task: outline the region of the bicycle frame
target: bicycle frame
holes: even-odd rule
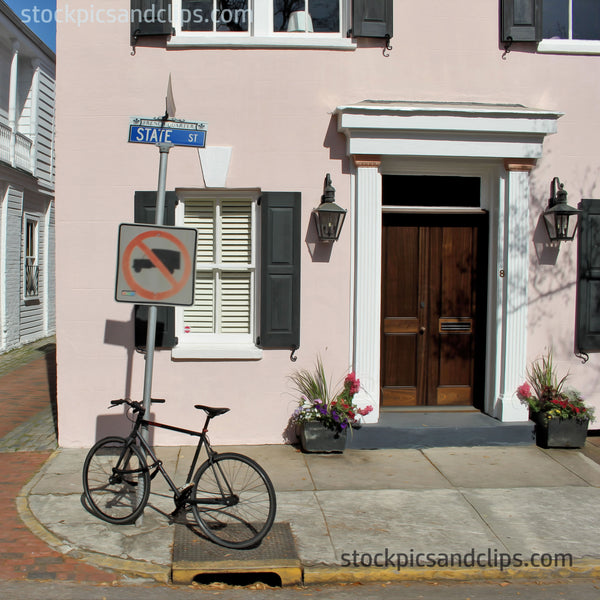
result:
[[[147,456],[151,457],[153,463],[144,467],[150,472],[151,480],[159,471],[175,495],[174,500],[177,510],[186,503],[202,504],[233,505],[236,500],[231,489],[223,490],[219,481],[221,499],[215,497],[209,498],[197,499],[192,502],[188,499],[191,488],[192,479],[202,447],[206,447],[208,459],[212,464],[212,458],[216,453],[212,448],[207,438],[208,427],[211,417],[207,415],[202,431],[194,431],[163,423],[147,420],[138,414],[132,430],[127,438],[127,447],[132,444],[138,443]],[[185,485],[179,489],[164,467],[162,462],[157,456],[151,446],[140,433],[140,427],[157,427],[193,436],[199,438],[195,453],[188,472]],[[229,485],[222,472],[221,476],[228,488]],[[157,469],[152,473],[152,469]]]

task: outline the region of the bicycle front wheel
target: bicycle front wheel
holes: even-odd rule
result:
[[[150,479],[145,459],[138,447],[128,443],[123,437],[109,437],[101,440],[92,447],[85,460],[83,471],[83,484],[85,497],[93,514],[112,524],[126,524],[135,521],[145,508],[150,493]]]
[[[200,528],[209,539],[222,546],[234,549],[242,549],[256,546],[269,531],[274,521],[276,509],[276,500],[274,488],[268,476],[260,465],[244,455],[232,453],[218,454],[203,463],[196,473],[190,501],[196,519]]]

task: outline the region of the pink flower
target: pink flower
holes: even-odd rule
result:
[[[360,380],[356,378],[356,375],[353,371],[346,376],[345,381],[344,380],[345,385],[348,389],[349,394],[353,396],[355,394],[360,390]]]
[[[523,383],[522,385],[517,388],[517,394],[521,397],[525,398],[529,398],[531,395],[531,388],[529,384],[527,383]]]
[[[361,416],[365,416],[371,412],[372,412],[373,408],[370,404],[369,406],[368,406],[364,408],[360,408],[359,407],[358,412]]]

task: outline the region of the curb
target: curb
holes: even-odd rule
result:
[[[64,540],[59,538],[43,526],[36,518],[30,509],[28,496],[30,492],[40,479],[47,464],[59,453],[57,448],[19,492],[15,500],[18,514],[23,522],[33,534],[58,553],[83,562],[91,566],[120,573],[121,575],[129,577],[139,577],[152,580],[161,583],[170,583],[171,573],[170,567],[132,559],[124,559],[94,552],[75,548]]]
[[[152,563],[130,559],[124,559],[75,548],[46,529],[34,516],[29,507],[28,498],[20,494],[16,499],[17,510],[21,519],[33,534],[54,550],[63,555],[83,562],[91,566],[106,570],[114,571],[128,577],[139,577],[154,580],[160,583],[170,583],[171,571],[170,567],[158,565]]]
[[[392,568],[378,567],[338,567],[316,566],[304,567],[304,585],[324,584],[375,583],[421,581],[465,581],[514,579],[536,581],[555,579],[559,578],[563,579],[582,578],[590,579],[600,577],[600,560],[591,560],[583,559],[574,561],[574,565],[567,567],[525,567],[500,569],[491,567],[455,568],[419,568],[409,567],[398,570]]]

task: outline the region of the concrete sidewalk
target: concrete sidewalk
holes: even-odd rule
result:
[[[304,572],[304,583],[414,579],[482,579],[522,577],[533,579],[561,576],[600,577],[600,466],[578,451],[515,447],[441,448],[418,450],[348,450],[342,455],[306,455],[289,446],[248,446],[231,448],[255,458],[268,472],[277,490],[278,508],[276,521],[290,524]],[[174,527],[164,514],[171,511],[172,501],[159,475],[152,483],[152,494],[141,525],[114,526],[99,520],[83,509],[81,475],[86,450],[58,449],[21,492],[18,502],[20,514],[32,531],[57,551],[95,566],[165,582],[170,581]],[[194,448],[158,448],[168,470],[184,477]]]
[[[347,450],[341,455],[305,455],[290,446],[245,446],[232,449],[253,457],[267,470],[276,487],[278,504],[277,523],[290,523],[306,583],[342,581],[389,581],[397,579],[484,579],[521,577],[535,580],[559,576],[600,576],[600,437],[590,437],[584,450],[543,450],[534,446],[437,448],[422,450]],[[54,413],[55,395],[54,340],[50,338],[0,356],[0,396],[4,401],[0,437],[0,469],[3,482],[0,499],[3,517],[0,538],[0,576],[5,578],[58,579],[109,583],[140,576],[163,582],[170,581],[175,527],[166,516],[172,509],[172,499],[159,475],[153,482],[151,499],[141,525],[113,526],[99,520],[83,509],[81,473],[87,450],[56,449]],[[158,453],[179,484],[183,482],[193,448],[158,448]],[[15,497],[19,515],[29,528],[25,528],[15,516]]]

